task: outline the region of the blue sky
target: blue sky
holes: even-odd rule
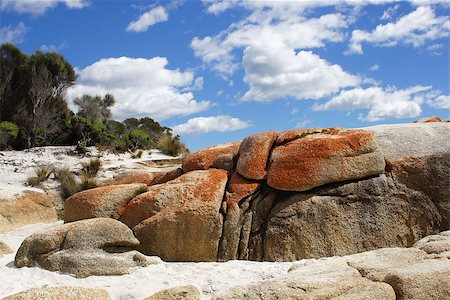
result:
[[[10,0],[0,0],[0,42],[12,42],[29,55],[36,50],[60,52],[77,69],[77,83],[68,92],[69,101],[83,94],[113,94],[118,101],[112,112],[116,119],[149,116],[178,132],[190,150],[197,150],[215,144],[237,140],[256,132],[311,127],[362,127],[383,123],[410,122],[424,116],[437,115],[446,119],[449,115],[450,102],[449,89],[449,63],[450,5],[444,1],[412,1],[408,2],[364,0],[360,1],[180,1]]]

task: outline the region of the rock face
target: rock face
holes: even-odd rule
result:
[[[206,170],[212,167],[218,168],[218,166],[223,166],[227,171],[230,166],[223,163],[225,161],[229,161],[231,164],[230,158],[232,158],[238,153],[240,142],[234,142],[236,143],[231,143],[219,145],[209,148],[208,148],[186,155],[183,160],[182,165],[183,172],[187,172],[195,170]]]
[[[221,295],[217,295],[214,299],[336,299],[344,299],[348,300],[357,299],[408,299],[412,300],[427,299],[450,299],[450,261],[445,258],[436,257],[416,248],[384,248],[376,250],[340,257],[302,260],[294,264],[286,275],[273,279],[264,281],[258,285],[234,287]],[[447,247],[450,246],[450,240],[447,240]]]
[[[128,202],[135,196],[147,190],[147,185],[143,184],[127,184],[123,185],[116,185],[96,188],[80,192],[67,199],[65,203],[64,218],[65,223],[84,219],[104,217],[117,219],[119,218]]]
[[[157,259],[147,257],[136,251],[126,251],[139,245],[139,241],[134,236],[131,230],[121,222],[108,218],[94,218],[61,225],[49,230],[33,234],[24,240],[17,252],[15,259],[15,266],[19,268],[24,267],[33,267],[37,263],[42,267],[48,270],[73,274],[77,277],[85,277],[93,275],[118,275],[127,274],[130,268],[140,266],[146,266],[152,263],[156,263]]]
[[[205,171],[193,171],[178,178],[162,186],[155,186],[145,195],[133,200],[126,209],[130,211],[137,211],[146,207],[157,214],[147,218],[133,228],[134,233],[141,243],[138,249],[144,253],[159,256],[164,260],[175,261],[216,261],[217,257],[219,242],[222,233],[223,215],[219,212],[227,180],[227,174],[226,170],[210,169]],[[130,222],[128,218],[123,222]],[[134,215],[130,212],[129,215]]]
[[[14,252],[14,250],[6,244],[4,242],[0,241],[0,257],[2,257],[4,255],[9,254]]]
[[[144,299],[145,300],[201,300],[201,296],[200,292],[198,288],[192,285],[186,285],[188,286],[184,286],[167,289],[159,292],[151,296]]]
[[[179,168],[169,171],[156,172],[150,173],[138,172],[128,173],[120,175],[112,181],[114,185],[125,184],[133,184],[140,183],[148,185],[148,186],[165,183],[174,179],[182,175],[183,171]]]
[[[359,130],[345,130],[335,132],[325,131],[321,133],[308,134],[304,136],[277,146],[272,152],[267,180],[268,185],[279,190],[294,191],[305,191],[315,187],[335,182],[364,178],[384,172],[384,160],[372,133]]]
[[[28,192],[23,194],[14,200],[0,200],[0,232],[5,232],[24,225],[43,222],[48,223],[57,221],[57,216],[51,200],[45,193],[32,192]]]
[[[68,286],[64,287],[47,287],[35,288],[31,289],[3,298],[3,300],[37,300],[41,299],[50,300],[89,300],[93,299],[104,300],[110,300],[111,298],[107,291],[103,289],[97,289],[74,286]]]
[[[74,199],[83,199],[73,214],[83,214],[92,217],[99,215],[117,218],[131,228],[141,243],[139,249],[148,255],[157,255],[169,261],[206,261],[240,259],[284,261],[327,256],[344,255],[385,247],[411,246],[423,237],[450,228],[450,124],[445,121],[394,125],[381,125],[363,129],[318,128],[260,133],[248,137],[241,142],[217,146],[189,154],[183,159],[183,175],[164,183],[149,186],[148,192],[135,196],[119,197],[115,201],[92,200],[99,198],[75,195]],[[95,215],[92,211],[104,206],[108,207]],[[70,218],[70,198],[68,218]]]

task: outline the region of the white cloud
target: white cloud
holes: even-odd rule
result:
[[[177,125],[173,127],[173,132],[177,134],[184,135],[192,135],[203,134],[211,132],[225,132],[238,130],[246,128],[250,126],[250,123],[227,115],[219,115],[221,116],[200,117],[194,118],[189,120],[185,123]]]
[[[89,5],[89,2],[85,0],[2,0],[0,3],[0,10],[7,10],[16,12],[21,13],[28,13],[34,15],[40,15],[44,14],[47,10],[56,7],[59,3],[65,4],[68,8],[73,9],[80,9],[85,7]]]
[[[41,51],[48,52],[57,52],[67,47],[67,45],[68,45],[66,41],[62,41],[59,45],[52,45],[54,44],[47,45],[43,45],[40,47]]]
[[[450,109],[450,95],[441,95],[433,99],[428,100],[428,105],[435,108],[446,109]]]
[[[359,87],[354,89],[342,91],[337,95],[333,97],[327,102],[323,104],[313,106],[313,110],[344,110],[365,109],[369,110],[367,116],[361,118],[367,121],[378,121],[389,118],[405,118],[418,116],[422,113],[421,105],[426,96],[423,93],[431,90],[431,86],[415,86],[406,89],[400,90],[393,87],[389,87],[385,89],[378,87],[372,87],[364,89]]]
[[[171,70],[167,68],[168,60],[163,57],[156,57],[148,59],[138,58],[121,57],[119,58],[108,58],[102,59],[81,70],[77,70],[78,79],[77,84],[68,91],[69,99],[73,99],[84,94],[99,95],[110,93],[116,98],[117,102],[112,110],[115,118],[122,119],[129,117],[141,117],[148,116],[159,121],[175,116],[182,116],[206,110],[210,106],[210,101],[196,101],[192,92],[183,92],[183,89],[192,85],[194,80],[193,72],[182,72],[178,70]]]
[[[394,14],[396,14],[396,13],[400,7],[400,5],[398,4],[395,5],[385,10],[381,18],[383,20],[389,20],[393,18]]]
[[[19,44],[23,42],[24,41],[24,37],[28,29],[27,28],[23,22],[20,22],[17,26],[13,27],[14,26],[10,25],[4,27],[0,27],[0,43],[8,43]]]
[[[411,45],[414,47],[419,47],[423,45],[428,41],[436,40],[442,38],[448,37],[450,33],[450,18],[447,16],[436,16],[431,7],[426,6],[424,7],[419,7],[414,11],[400,18],[394,23],[388,23],[383,25],[379,25],[371,32],[360,30],[353,30],[348,51],[345,53],[350,54],[354,53],[359,54],[363,54],[362,43],[370,43],[380,47],[392,47],[400,44]]]
[[[311,121],[307,119],[303,120],[299,122],[298,121],[295,127],[296,128],[301,129],[306,128],[307,125],[311,123]]]
[[[377,64],[372,65],[369,69],[369,70],[373,72],[373,71],[377,71],[378,70],[380,66]]]
[[[131,22],[126,29],[126,31],[138,32],[142,32],[147,31],[149,27],[157,23],[163,22],[168,20],[168,14],[163,6],[158,6],[143,14],[135,21]]]

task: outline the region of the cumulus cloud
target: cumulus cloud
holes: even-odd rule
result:
[[[400,18],[394,23],[390,23],[379,25],[371,32],[360,30],[354,30],[351,37],[349,47],[347,54],[363,54],[362,43],[370,43],[376,46],[383,47],[392,47],[400,44],[411,45],[414,47],[419,47],[423,45],[428,41],[436,40],[442,38],[448,37],[450,33],[450,18],[447,16],[436,16],[432,8],[428,6],[421,6],[414,11]]]
[[[450,95],[439,95],[433,99],[429,99],[427,103],[428,103],[428,105],[435,108],[444,109],[450,109]]]
[[[393,18],[393,17],[397,12],[401,5],[397,4],[391,7],[390,7],[384,11],[382,16],[381,19],[384,20],[389,20]]]
[[[148,30],[150,26],[151,26],[157,23],[164,22],[168,20],[168,14],[164,7],[160,6],[158,6],[141,15],[138,19],[130,23],[126,29],[126,31],[139,32],[143,32]]]
[[[0,10],[5,10],[12,11],[20,13],[28,13],[34,15],[40,15],[44,14],[47,10],[55,7],[59,4],[63,4],[72,9],[80,9],[85,7],[89,5],[89,2],[85,0],[2,0],[0,3]]]
[[[84,94],[97,95],[111,94],[117,99],[116,104],[112,109],[114,117],[120,119],[131,117],[143,117],[148,116],[159,121],[175,116],[182,116],[206,110],[210,105],[210,101],[197,101],[192,92],[186,92],[182,91],[194,83],[194,73],[187,71],[171,70],[167,68],[168,62],[165,57],[141,58],[118,57],[102,59],[83,69],[77,71],[78,78],[75,86],[69,89],[68,96],[71,100]]]
[[[219,115],[221,116],[200,117],[194,118],[189,120],[185,123],[177,125],[173,127],[173,132],[177,134],[184,135],[194,135],[203,134],[211,132],[223,132],[234,131],[246,128],[250,126],[249,122],[245,121],[226,115]]]
[[[4,27],[0,27],[0,43],[8,43],[19,44],[23,42],[24,41],[24,37],[28,29],[27,28],[23,22],[20,22],[17,26],[13,27],[15,26],[9,25]]]
[[[344,110],[369,109],[367,116],[361,118],[371,122],[383,120],[389,118],[405,118],[418,116],[422,113],[421,105],[425,97],[424,92],[430,91],[431,86],[415,86],[405,89],[398,89],[391,87],[384,89],[380,87],[360,88],[360,87],[349,90],[342,91],[324,104],[317,104],[313,106],[313,110]]]

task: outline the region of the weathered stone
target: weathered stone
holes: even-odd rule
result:
[[[279,133],[277,132],[265,132],[261,133],[258,133],[245,138],[242,142],[239,149],[239,157],[236,168],[239,174],[249,179],[258,180],[264,179],[267,174],[267,164],[271,149]]]
[[[112,180],[111,184],[115,185],[124,184],[132,184],[141,183],[145,184],[149,186],[153,185],[160,184],[173,180],[182,175],[181,167],[173,170],[167,171],[155,172],[149,173],[151,172],[135,172],[127,173],[120,175]]]
[[[309,134],[278,146],[273,149],[267,179],[268,185],[279,190],[292,191],[305,191],[315,187],[330,183],[358,179],[379,174],[384,172],[385,162],[372,133],[359,130],[350,130],[338,131],[334,130],[329,132]]]
[[[437,116],[429,116],[431,117],[426,117],[419,119],[413,122],[416,123],[421,123],[438,122],[442,122],[442,120]]]
[[[213,299],[244,299],[248,300],[257,299],[338,299],[342,300],[359,299],[367,299],[371,300],[384,299],[396,299],[395,293],[391,286],[385,283],[373,282],[362,277],[357,270],[347,265],[345,259],[341,258],[332,258],[324,260],[312,261],[308,260],[303,264],[282,277],[271,280],[267,280],[255,286],[241,286],[235,287]]]
[[[134,236],[131,230],[124,224],[111,218],[94,218],[61,225],[54,228],[33,234],[24,240],[17,252],[14,265],[19,268],[26,266],[33,267],[37,263],[42,267],[51,271],[59,271],[72,274],[78,277],[85,277],[93,275],[118,275],[127,274],[130,268],[140,266],[146,266],[152,263],[158,263],[158,259],[148,257],[136,251],[127,251],[139,245],[139,241]]]
[[[384,175],[351,183],[337,184],[317,189],[310,193],[297,193],[290,196],[285,200],[281,199],[277,200],[278,204],[272,209],[264,236],[264,260],[277,261],[297,260],[302,258],[352,254],[359,252],[383,247],[410,246],[416,241],[425,235],[434,233],[440,226],[441,218],[435,206],[427,196],[422,193],[404,187],[397,187],[391,178]]]
[[[218,145],[191,153],[190,153],[183,158],[182,168],[184,173],[194,170],[206,170],[210,168],[214,165],[217,167],[222,165],[223,155],[230,155],[234,157],[238,153],[240,142],[233,142],[235,143],[230,143]],[[228,165],[225,167],[228,168]]]
[[[4,242],[0,241],[0,257],[2,257],[4,255],[9,254],[14,252],[14,250],[6,244]]]
[[[156,214],[144,220],[133,228],[134,233],[141,243],[138,249],[146,254],[160,256],[163,260],[172,261],[217,261],[218,246],[222,231],[223,216],[219,213],[228,177],[227,172],[223,170],[210,169],[205,171],[193,171],[163,185],[151,187],[148,193],[132,201],[127,208],[130,216],[133,212],[142,209],[148,209]],[[131,224],[137,222],[130,217],[122,220]]]
[[[34,288],[9,296],[2,299],[5,300],[71,300],[90,300],[94,299],[99,300],[110,300],[111,298],[107,291],[103,289],[97,289],[74,286],[66,286],[62,287],[46,287]]]
[[[44,193],[34,192],[27,192],[17,197],[15,200],[0,200],[0,232],[5,232],[24,225],[36,223],[48,223],[57,221],[57,217],[56,212],[52,204],[52,200]]]
[[[158,292],[149,297],[148,297],[143,300],[201,300],[201,294],[198,288],[192,285],[187,285],[185,286],[175,287]]]
[[[119,185],[100,187],[80,192],[67,199],[65,203],[64,220],[66,222],[70,222],[85,219],[102,217],[107,218],[119,219],[119,218],[128,202],[135,196],[146,191],[148,186],[144,184],[125,184],[123,185]]]
[[[441,233],[438,235],[433,235],[427,236],[417,242],[412,246],[424,251],[429,254],[439,254],[445,252],[450,251],[450,231],[446,231],[446,232]]]

